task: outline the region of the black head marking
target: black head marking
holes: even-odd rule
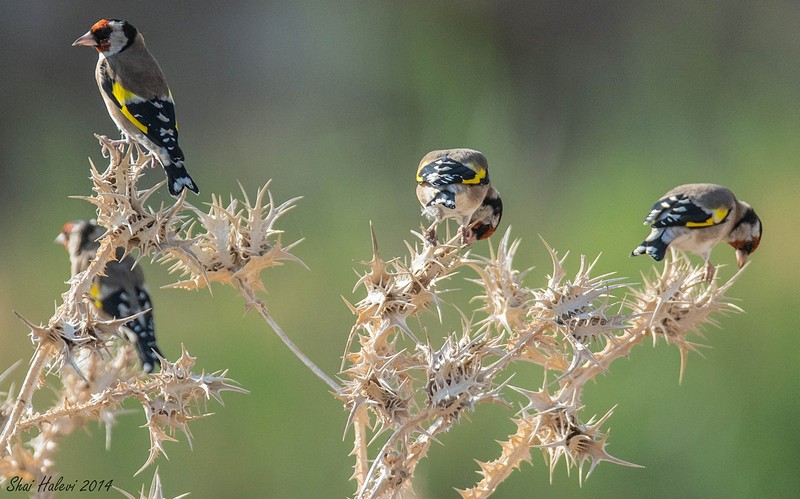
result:
[[[109,44],[114,31],[121,31],[125,37],[126,43],[117,53],[125,50],[133,43],[138,33],[135,27],[125,20],[117,19],[102,19],[92,26],[91,31],[98,45],[102,51],[106,51],[110,48]]]
[[[736,223],[732,230],[736,229],[741,225],[745,223],[750,224],[754,224],[761,221],[751,206]]]

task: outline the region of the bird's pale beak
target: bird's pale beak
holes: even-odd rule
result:
[[[740,270],[747,262],[749,257],[749,253],[739,249],[737,249],[735,253],[738,266]]]
[[[93,35],[91,30],[73,42],[72,46],[97,46],[98,44]]]
[[[65,245],[67,241],[67,239],[64,233],[60,233],[54,240],[54,243],[59,244]]]

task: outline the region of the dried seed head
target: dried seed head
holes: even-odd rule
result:
[[[704,324],[719,325],[713,315],[743,311],[725,295],[740,274],[735,274],[730,280],[720,287],[716,286],[716,281],[707,282],[705,267],[693,267],[685,257],[666,257],[662,271],[651,278],[643,275],[644,287],[633,292],[633,300],[630,306],[634,312],[641,315],[640,323],[644,333],[652,336],[654,344],[661,338],[677,346],[681,354],[680,380],[682,379],[689,351],[697,350],[699,345],[686,339],[689,334],[700,334]]]
[[[346,403],[350,407],[352,419],[363,403],[372,410],[378,419],[378,423],[383,427],[395,428],[408,418],[410,405],[413,397],[413,381],[404,370],[402,364],[402,356],[398,355],[391,358],[382,357],[368,349],[351,356],[352,365],[345,373],[351,378],[345,385],[345,389],[343,393]]]
[[[79,376],[84,377],[75,359],[94,353],[102,354],[115,339],[119,339],[123,334],[122,329],[126,322],[130,321],[131,317],[116,319],[100,319],[98,309],[85,297],[76,300],[74,292],[66,291],[63,296],[65,301],[58,308],[47,326],[36,325],[17,314],[18,318],[30,328],[32,338],[55,346],[56,355],[51,359],[51,364],[56,365],[69,364]],[[137,313],[132,318],[138,317]]]
[[[192,227],[188,227],[182,238],[184,242],[166,250],[161,260],[172,264],[170,272],[180,272],[189,278],[171,286],[187,289],[197,289],[214,282],[243,287],[252,292],[264,290],[259,274],[263,269],[280,265],[287,260],[303,263],[290,252],[300,241],[282,247],[280,240],[281,231],[275,227],[275,222],[293,207],[299,198],[292,199],[279,205],[275,204],[268,190],[269,181],[258,191],[255,201],[252,205],[243,189],[244,207],[240,208],[240,200],[232,198],[228,205],[224,206],[220,197],[212,196],[212,202],[207,213],[187,204],[188,208],[195,212],[199,219],[200,232],[192,236]],[[265,205],[265,195],[268,199]]]
[[[559,259],[556,252],[545,244],[551,256],[553,267],[553,273],[549,278],[546,288],[534,290],[534,304],[529,314],[539,320],[545,320],[557,325],[566,324],[577,319],[576,324],[587,324],[596,318],[595,325],[599,322],[607,322],[606,311],[610,307],[609,300],[613,299],[611,292],[617,289],[629,287],[623,282],[624,278],[609,278],[610,273],[592,278],[590,274],[597,260],[587,264],[586,258],[581,255],[580,268],[573,279],[567,279],[564,264],[566,257]]]
[[[543,365],[550,369],[562,371],[562,376],[568,375],[583,362],[598,363],[590,347],[595,342],[607,342],[625,328],[630,316],[610,313],[611,308],[619,306],[611,292],[630,286],[620,278],[611,278],[609,274],[592,277],[591,272],[598,260],[588,263],[585,256],[581,256],[579,269],[574,278],[569,280],[564,264],[566,256],[559,258],[554,250],[545,243],[552,260],[553,268],[546,287],[533,290],[533,303],[528,312],[531,322],[545,331],[533,337],[538,343]],[[527,354],[535,361],[539,361],[536,355]]]
[[[428,346],[420,347],[427,360],[426,374],[427,380],[425,391],[428,397],[428,404],[440,415],[448,421],[456,420],[464,410],[472,410],[477,403],[496,394],[493,388],[493,369],[482,366],[486,357],[497,353],[495,347],[496,341],[487,340],[485,335],[481,335],[473,340],[467,332],[459,339],[454,335],[449,336],[437,351]]]
[[[182,430],[191,446],[191,435],[188,425],[191,421],[206,416],[200,409],[211,397],[222,404],[221,392],[226,391],[249,393],[236,385],[234,381],[225,376],[227,371],[211,374],[193,374],[192,369],[196,360],[182,347],[182,355],[175,363],[162,360],[161,371],[152,376],[152,380],[138,387],[147,420],[146,426],[150,434],[151,445],[149,457],[138,473],[153,462],[159,453],[166,455],[162,442],[175,440],[171,436],[177,430]]]
[[[97,224],[109,230],[106,237],[110,238],[113,247],[137,247],[142,254],[147,254],[171,242],[177,231],[176,226],[180,227],[186,222],[180,213],[185,195],[181,195],[171,207],[156,211],[146,206],[148,198],[163,185],[163,181],[144,191],[140,191],[136,186],[146,167],[159,163],[150,153],[143,153],[138,145],[115,142],[103,136],[96,136],[102,146],[104,156],[109,158],[109,166],[102,173],[90,160],[92,184],[95,194],[89,197],[74,196],[79,199],[83,199],[95,205],[97,212]]]
[[[491,254],[489,258],[478,256],[468,263],[478,273],[480,280],[475,282],[483,287],[485,294],[474,298],[484,303],[482,309],[488,316],[488,321],[497,321],[514,336],[527,329],[526,318],[533,296],[532,291],[523,284],[523,278],[531,269],[521,272],[513,268],[513,260],[521,241],[517,239],[509,245],[510,229],[507,229],[495,252],[490,245]]]
[[[383,336],[397,328],[412,333],[407,324],[407,319],[428,308],[430,304],[438,304],[437,294],[442,292],[438,287],[438,283],[450,275],[459,262],[458,247],[447,245],[432,246],[423,244],[421,249],[408,246],[411,264],[407,265],[396,260],[386,262],[380,257],[374,232],[372,231],[373,259],[365,264],[369,265],[369,270],[360,278],[356,286],[363,285],[367,296],[350,308],[358,316],[355,328],[363,328],[377,342],[382,343],[386,341]],[[392,271],[387,269],[388,263],[393,267]]]
[[[613,412],[613,408],[597,421],[592,418],[588,423],[581,423],[574,408],[562,407],[553,411],[540,413],[535,416],[536,438],[549,465],[551,483],[554,470],[563,455],[568,471],[574,465],[578,466],[580,483],[589,476],[599,462],[606,461],[625,466],[636,467],[640,466],[611,456],[605,450],[608,434],[600,432],[600,428]],[[591,461],[587,474],[583,475],[583,466],[586,461]]]

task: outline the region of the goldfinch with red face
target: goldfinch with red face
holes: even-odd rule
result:
[[[143,271],[130,256],[124,256],[124,248],[116,248],[116,261],[110,261],[104,270],[104,275],[96,276],[91,287],[91,294],[95,301],[95,305],[103,312],[112,318],[125,318],[146,311],[141,315],[125,324],[126,328],[133,332],[136,338],[137,351],[144,371],[150,373],[158,361],[157,355],[163,356],[156,342],[151,299],[144,281]],[[95,257],[99,246],[98,240],[104,233],[104,229],[92,221],[79,220],[65,224],[55,242],[63,244],[69,253],[72,276],[84,271]]]
[[[115,19],[100,19],[89,31],[74,42],[73,46],[93,46],[99,55],[96,71],[96,80],[109,114],[127,141],[132,139],[157,156],[166,173],[170,195],[177,196],[186,188],[198,193],[198,188],[184,167],[184,155],[178,143],[178,132],[173,99],[165,78],[158,63],[148,50],[141,34],[127,21]]]
[[[424,233],[430,244],[437,244],[436,227],[441,221],[451,218],[459,221],[462,244],[468,244],[470,237],[470,222],[474,214],[481,206],[490,188],[490,184],[487,159],[482,153],[469,149],[434,150],[425,155],[419,163],[416,176],[417,183],[416,194],[422,206],[422,213],[434,223]]]
[[[761,240],[762,228],[761,220],[748,203],[738,200],[730,190],[719,184],[682,184],[663,195],[653,206],[643,224],[652,226],[652,231],[645,241],[632,251],[631,256],[647,254],[657,261],[662,260],[668,247],[673,249],[702,255],[706,263],[706,277],[709,281],[713,278],[714,268],[709,262],[710,254],[714,246],[721,242],[725,242],[732,246],[735,250],[738,267],[743,267],[752,252],[756,250]]]

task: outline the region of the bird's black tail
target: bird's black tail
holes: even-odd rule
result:
[[[167,165],[164,165],[164,169],[167,176],[168,187],[169,191],[172,196],[179,196],[183,189],[187,188],[195,193],[199,193],[199,190],[195,183],[185,168],[182,161],[175,161]]]
[[[665,256],[668,245],[663,239],[660,231],[653,239],[649,238],[643,242],[631,252],[631,256],[636,256],[646,254],[650,256],[657,261],[661,261]]]
[[[126,323],[126,327],[136,334],[136,345],[140,360],[144,371],[150,373],[154,368],[159,362],[157,355],[164,357],[156,343],[153,316],[151,312],[144,313],[144,315]]]

